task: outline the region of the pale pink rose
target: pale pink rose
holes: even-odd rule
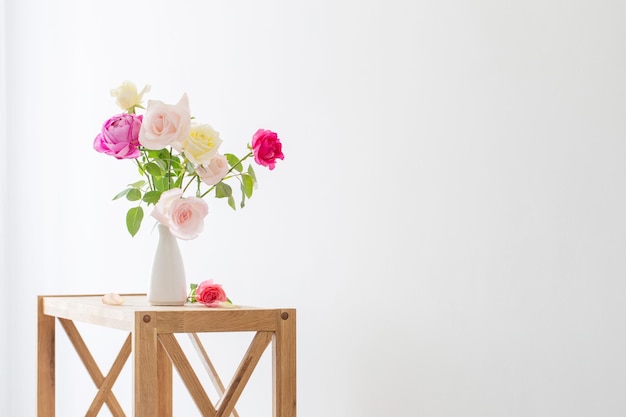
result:
[[[173,202],[178,199],[182,197],[183,193],[182,189],[178,188],[173,189],[169,190],[162,193],[152,212],[151,211],[151,216],[155,218],[162,224],[169,227],[169,214],[170,208]]]
[[[208,205],[203,199],[195,197],[187,197],[189,198],[179,199],[172,203],[170,214],[170,230],[173,235],[181,239],[186,240],[194,239],[202,232],[204,225],[204,218],[208,213]]]
[[[183,240],[188,240],[196,238],[202,231],[204,226],[204,219],[208,213],[208,207],[206,203],[203,199],[195,197],[182,198],[183,191],[179,188],[175,188],[162,193],[151,214],[155,218],[162,224],[168,227],[171,233],[176,237]]]
[[[214,155],[207,166],[200,165],[195,169],[200,178],[203,182],[210,186],[214,185],[218,183],[225,177],[228,172],[230,168],[226,156],[219,154]]]
[[[149,99],[139,135],[139,141],[146,149],[157,150],[162,149],[176,142],[181,142],[189,133],[191,118],[187,94],[184,94],[176,105],[166,104],[160,101]]]
[[[218,307],[223,303],[227,302],[227,297],[224,290],[220,284],[215,284],[211,278],[199,284],[196,290],[196,300],[201,303],[209,307]]]
[[[267,167],[272,171],[275,167],[276,159],[284,160],[284,156],[282,152],[282,145],[276,133],[269,130],[259,129],[254,135],[251,142],[251,146],[253,150],[255,161],[259,164]]]

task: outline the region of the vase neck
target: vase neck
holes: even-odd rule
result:
[[[157,227],[158,228],[159,236],[166,239],[176,239],[172,234],[169,228],[169,227],[159,223]]]

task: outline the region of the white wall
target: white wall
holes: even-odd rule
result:
[[[107,91],[125,78],[154,86],[149,97],[174,102],[184,90],[189,93],[193,114],[220,130],[226,150],[239,151],[258,126],[279,131],[287,158],[274,172],[260,171],[260,190],[246,210],[234,213],[212,200],[208,229],[198,240],[181,243],[190,280],[220,280],[237,303],[298,308],[298,395],[300,416],[520,416],[623,416],[626,411],[625,309],[626,189],[626,88],[625,9],[622,1],[385,1],[242,1],[219,2],[111,1],[106,2],[5,0],[7,31],[7,216],[9,308],[10,364],[0,378],[12,382],[6,416],[35,415],[36,294],[144,291],[156,238],[147,227],[133,240],[124,232],[123,217],[128,206],[110,198],[136,177],[131,166],[96,153],[90,146],[102,122],[116,111]],[[73,382],[59,385],[59,415],[81,415],[95,392],[60,334],[60,376]],[[108,359],[114,342],[94,331],[89,335],[97,353]],[[114,392],[127,403],[128,384],[120,380]],[[187,400],[176,404],[181,413],[196,415],[194,406]],[[246,400],[263,403],[263,388],[253,388]],[[240,415],[258,415],[250,404]]]
[[[7,149],[6,132],[6,83],[5,70],[6,66],[5,55],[6,48],[5,29],[5,0],[0,0],[0,45],[3,45],[0,49],[0,149]],[[8,283],[6,251],[7,236],[5,224],[7,218],[5,214],[8,199],[4,196],[0,201],[0,306],[0,316],[7,317],[9,313],[7,283]],[[8,320],[0,320],[0,365],[3,370],[7,369],[9,361],[7,356],[8,354]],[[0,380],[0,411],[6,411],[8,406],[8,378],[5,377]],[[6,178],[7,174],[6,167],[6,152],[2,152],[0,163],[0,195],[6,196]]]

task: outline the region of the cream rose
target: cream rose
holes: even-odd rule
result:
[[[146,85],[139,94],[135,84],[129,81],[125,81],[118,87],[111,90],[111,96],[115,97],[117,105],[124,110],[128,110],[137,107],[141,107],[141,104],[144,94],[150,91],[150,86]]]
[[[180,142],[189,135],[191,120],[188,98],[185,93],[176,105],[166,104],[160,101],[154,100],[149,100],[148,103],[139,135],[139,141],[145,147],[152,150],[157,150],[162,149],[176,142]]]
[[[225,177],[228,172],[230,168],[226,156],[219,154],[214,155],[206,166],[200,164],[196,169],[196,171],[202,181],[206,184],[210,186],[214,185],[218,183]]]
[[[189,134],[181,142],[173,143],[171,146],[179,152],[184,153],[188,160],[197,165],[202,164],[206,165],[217,152],[222,142],[217,131],[216,131],[209,125],[192,122],[190,127]]]

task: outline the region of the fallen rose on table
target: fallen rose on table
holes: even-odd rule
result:
[[[210,279],[197,284],[194,283],[190,284],[190,292],[187,298],[187,303],[194,303],[198,302],[208,307],[216,308],[238,308],[238,306],[233,304],[231,300],[227,297],[225,292],[221,285],[214,283],[212,279]]]

